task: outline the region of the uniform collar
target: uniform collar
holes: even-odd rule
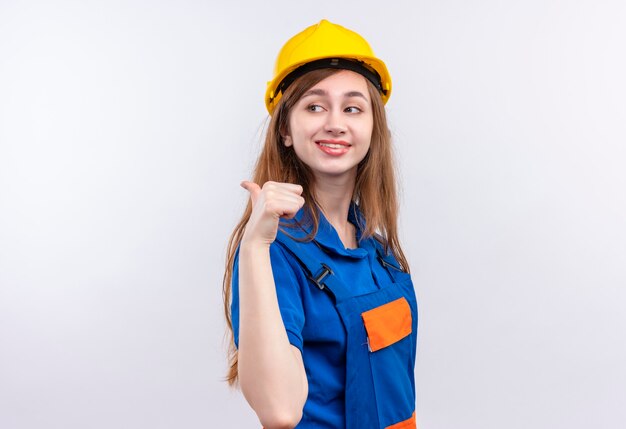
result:
[[[346,249],[340,239],[335,229],[326,218],[320,209],[316,208],[319,218],[319,225],[317,233],[313,240],[326,250],[332,253],[343,256],[359,259],[364,258],[368,253],[366,249],[362,247],[354,249]],[[303,239],[312,231],[312,225],[304,207],[297,212],[293,219],[281,221],[281,224],[287,226],[282,229],[285,233],[296,239]],[[365,220],[357,204],[352,201],[348,213],[348,221],[352,223],[356,229],[356,233],[357,243],[359,243],[365,226]]]

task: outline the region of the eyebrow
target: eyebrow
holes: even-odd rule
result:
[[[322,89],[312,89],[303,94],[301,98],[314,95],[322,96],[326,96],[328,95],[327,91],[326,91]],[[369,99],[362,93],[358,91],[350,91],[346,93],[345,92],[344,97],[348,98],[353,97],[360,97],[367,101],[369,101]]]

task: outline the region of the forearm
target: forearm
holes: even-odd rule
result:
[[[242,390],[246,398],[259,417],[263,425],[268,429],[272,427],[292,427],[300,420],[302,411],[308,392],[308,385],[300,351],[289,343],[278,305],[268,246],[242,243],[239,253],[239,283],[240,305],[239,334],[239,377]]]

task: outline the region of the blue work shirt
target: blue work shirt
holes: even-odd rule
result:
[[[301,351],[308,381],[308,397],[303,410],[303,416],[298,428],[345,428],[346,344],[346,332],[331,296],[318,288],[307,276],[297,259],[280,242],[274,242],[270,247],[270,256],[280,312],[290,343]],[[319,226],[315,239],[333,258],[336,263],[334,275],[352,290],[356,296],[378,290],[382,281],[388,281],[389,275],[378,261],[374,246],[364,246],[361,240],[363,219],[357,205],[352,203],[347,219],[356,227],[358,248],[346,249],[333,227],[319,211]],[[238,255],[236,255],[233,269],[231,310],[235,344],[238,345],[239,325]],[[285,228],[286,233],[296,238],[304,238],[311,230],[311,226],[305,223],[301,228]],[[304,209],[301,209],[287,225],[303,221]],[[371,237],[363,240],[375,240]]]

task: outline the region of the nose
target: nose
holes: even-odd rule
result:
[[[332,109],[328,114],[326,120],[325,127],[325,131],[333,134],[338,135],[344,134],[347,130],[345,123],[345,119],[342,114],[343,112],[338,109]]]

